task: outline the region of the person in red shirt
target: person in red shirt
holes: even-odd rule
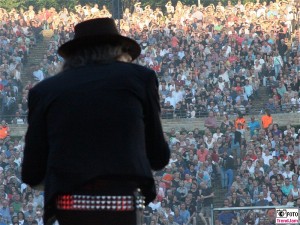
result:
[[[235,128],[237,129],[240,127],[237,125],[241,125],[241,127],[239,128],[243,129],[245,128],[246,122],[245,118],[244,118],[242,113],[240,111],[238,114],[238,118],[236,118],[235,123]]]
[[[199,150],[197,150],[197,152],[198,160],[203,163],[204,162],[206,161],[209,151],[206,149],[204,145],[201,145]]]
[[[178,38],[177,38],[175,33],[173,33],[171,40],[171,44],[173,48],[177,48],[179,43],[179,42]]]
[[[150,68],[157,72],[161,72],[161,66],[157,61],[153,61],[153,65],[150,66]]]
[[[250,159],[253,161],[256,161],[257,157],[254,153],[255,152],[251,149],[249,149],[244,159],[244,161]]]
[[[183,79],[182,81],[182,76],[179,74],[177,77],[176,81],[175,79],[175,84],[176,86],[181,87],[185,85],[185,81]]]
[[[218,163],[220,158],[218,152],[217,154],[217,150],[215,149],[213,149],[211,153],[211,158],[214,163]]]
[[[0,139],[2,140],[6,138],[9,134],[9,129],[7,125],[6,124],[2,124],[1,122],[0,127]]]
[[[169,167],[166,167],[166,173],[164,173],[162,177],[162,181],[164,184],[166,189],[167,189],[171,188],[172,184],[173,177],[171,171],[171,167],[167,166]]]
[[[264,114],[261,118],[262,126],[264,129],[268,129],[271,124],[273,123],[273,119],[272,117],[269,109],[267,109],[265,110],[266,114],[265,116]]]
[[[230,54],[230,55],[228,59],[228,60],[232,65],[232,63],[237,61],[238,57],[236,56],[234,52],[233,52],[231,53]]]

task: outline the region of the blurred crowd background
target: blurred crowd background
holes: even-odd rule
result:
[[[134,62],[156,70],[158,76],[162,119],[204,118],[204,126],[193,130],[173,129],[165,131],[165,136],[172,150],[172,156],[166,169],[155,174],[158,193],[157,199],[146,207],[144,224],[148,225],[177,224],[209,224],[211,216],[210,206],[218,197],[223,208],[233,207],[279,205],[300,206],[299,147],[299,128],[288,124],[284,127],[279,127],[277,121],[273,121],[272,114],[279,113],[300,117],[300,99],[299,95],[300,77],[299,12],[297,2],[290,1],[234,3],[228,1],[224,5],[220,2],[215,5],[190,5],[179,2],[166,2],[158,8],[139,2],[133,3],[133,7],[124,9],[116,22],[122,34],[134,38],[142,47],[142,55]],[[112,17],[114,13],[104,5],[75,5],[73,9],[63,8],[58,10],[52,7],[36,9],[32,5],[26,9],[0,9],[0,113],[1,120],[0,131],[0,225],[11,225],[42,224],[43,206],[43,192],[33,190],[21,182],[20,175],[24,137],[10,137],[10,126],[26,124],[28,91],[37,83],[58,73],[64,60],[55,52],[61,44],[73,38],[75,25],[80,21],[100,17]],[[275,224],[276,210],[235,210],[216,213],[214,224]],[[44,31],[51,31],[52,35],[44,55],[36,65],[28,62],[31,52],[44,42]],[[266,91],[267,99],[258,94],[261,89]],[[264,101],[257,108],[256,101]]]

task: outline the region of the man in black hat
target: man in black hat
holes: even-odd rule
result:
[[[143,205],[152,201],[156,197],[155,185],[151,170],[159,170],[168,164],[170,152],[167,144],[164,139],[160,118],[160,111],[157,79],[154,71],[138,65],[130,63],[138,57],[141,51],[140,47],[134,40],[120,35],[113,20],[108,18],[89,20],[76,25],[74,39],[65,43],[57,51],[64,59],[63,71],[55,76],[41,82],[30,90],[28,103],[29,105],[28,128],[25,142],[24,157],[22,165],[22,178],[24,182],[33,187],[44,186],[45,194],[45,209],[44,220],[45,224],[51,224],[56,218],[61,225],[85,225],[105,224],[116,225],[125,223],[129,225],[138,223],[142,212]]]

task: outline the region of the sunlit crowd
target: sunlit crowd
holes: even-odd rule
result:
[[[279,127],[272,119],[272,114],[281,113],[300,112],[299,86],[300,82],[300,51],[298,27],[298,12],[296,3],[286,1],[246,3],[239,2],[234,5],[229,0],[227,5],[218,4],[206,6],[185,5],[179,1],[174,5],[167,1],[165,6],[155,8],[138,2],[130,9],[125,9],[120,20],[115,20],[122,34],[133,38],[141,45],[142,53],[135,62],[157,71],[162,114],[162,119],[204,117],[204,126],[194,130],[165,130],[165,136],[172,151],[170,162],[166,169],[155,174],[158,194],[157,199],[146,207],[144,215],[144,225],[158,225],[209,224],[211,219],[211,205],[217,195],[215,187],[223,189],[222,203],[224,208],[233,207],[279,205],[300,206],[299,147],[299,130],[293,126]],[[75,25],[80,21],[100,17],[109,17],[113,16],[108,7],[96,5],[77,5],[73,10],[63,9],[59,11],[53,8],[37,10],[31,6],[26,10],[0,10],[0,100],[1,119],[0,132],[0,225],[27,225],[35,224],[42,225],[43,207],[43,192],[35,191],[20,181],[20,170],[24,140],[9,136],[9,124],[26,124],[28,90],[37,83],[59,72],[64,61],[56,52],[61,44],[73,38]],[[237,210],[216,212],[214,224],[230,225],[241,224],[275,224],[275,209],[268,210]],[[43,33],[46,29],[53,32],[44,56],[38,65],[28,65],[28,59],[32,49],[43,42]],[[262,108],[256,108],[252,100],[259,98],[258,91],[259,87],[267,91],[268,99]],[[248,122],[243,116],[248,114],[253,115]]]

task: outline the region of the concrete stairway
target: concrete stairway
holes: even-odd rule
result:
[[[220,184],[221,182],[220,178],[214,182],[213,188],[214,192],[214,197],[215,195],[213,202],[214,208],[218,208],[223,206],[223,201],[224,203],[225,196],[227,192],[227,189],[222,189]]]
[[[51,30],[44,30],[43,33],[43,41],[38,42],[36,46],[31,48],[28,56],[26,64],[24,64],[22,71],[21,78],[22,76],[22,82],[25,86],[29,81],[34,82],[34,80],[32,76],[32,72],[33,72],[35,66],[40,64],[43,58],[47,51],[49,43],[50,40],[53,35],[53,31]]]
[[[264,105],[268,102],[269,96],[268,90],[267,87],[260,87],[257,92],[257,94],[253,100],[252,104],[253,106],[251,110],[250,108],[250,114],[252,114],[256,115],[260,114],[261,110],[264,109]]]

